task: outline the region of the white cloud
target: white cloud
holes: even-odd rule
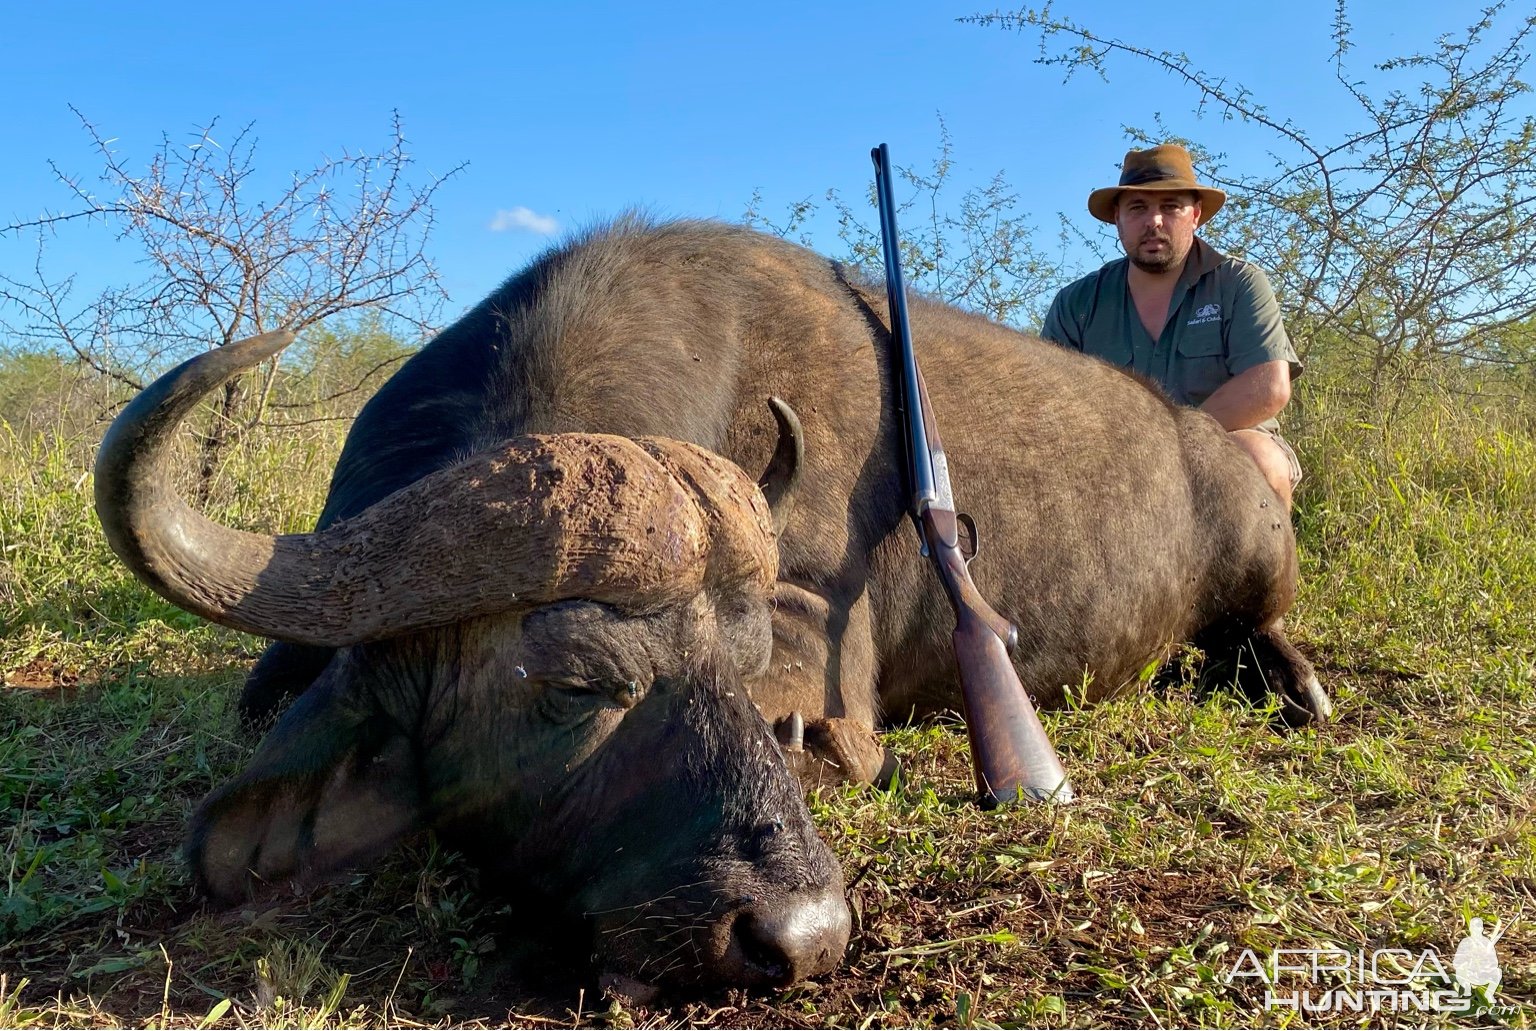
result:
[[[521,230],[544,236],[554,235],[559,229],[559,222],[552,216],[539,214],[524,206],[498,210],[489,225],[490,230],[497,232]]]

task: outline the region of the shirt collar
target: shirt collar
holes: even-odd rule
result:
[[[1191,287],[1201,278],[1218,267],[1226,256],[1199,238],[1195,237],[1176,289],[1184,290]]]

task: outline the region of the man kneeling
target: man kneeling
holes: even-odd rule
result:
[[[1160,384],[1176,403],[1197,407],[1216,418],[1234,442],[1252,458],[1287,508],[1302,471],[1293,450],[1280,435],[1276,416],[1290,400],[1290,384],[1303,370],[1283,326],[1277,301],[1264,273],[1254,265],[1220,253],[1195,236],[1195,229],[1215,215],[1225,201],[1225,192],[1197,183],[1188,150],[1172,143],[1126,154],[1119,184],[1092,191],[1087,204],[1093,217],[1116,226],[1126,255],[1061,290],[1045,319],[1042,337],[1138,373]]]

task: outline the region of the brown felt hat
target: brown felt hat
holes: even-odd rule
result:
[[[1094,190],[1088,198],[1088,210],[1098,220],[1113,224],[1119,195],[1126,191],[1188,191],[1196,193],[1202,205],[1202,223],[1209,221],[1225,202],[1226,194],[1221,190],[1199,184],[1195,177],[1190,154],[1183,146],[1176,144],[1162,144],[1146,150],[1130,150],[1125,157],[1118,185]]]

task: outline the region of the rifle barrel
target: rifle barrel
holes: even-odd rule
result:
[[[896,340],[900,362],[898,370],[901,386],[899,399],[907,431],[905,437],[910,483],[914,492],[912,510],[918,516],[939,498],[922,410],[919,401],[918,373],[910,335],[905,282],[900,262],[898,233],[888,146],[884,142],[870,152],[876,171],[876,185],[886,269],[887,298],[893,336]]]

